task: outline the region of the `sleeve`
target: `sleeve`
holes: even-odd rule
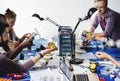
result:
[[[96,29],[99,23],[98,17],[96,12],[92,15],[91,19],[91,23],[92,27],[94,27]]]
[[[21,65],[21,64],[15,62],[8,58],[4,55],[1,54],[0,57],[0,72],[5,73],[11,73],[22,72],[26,72],[26,70],[30,68],[30,67],[34,65],[33,61],[31,60],[30,60],[25,63]]]
[[[106,19],[106,27],[104,32],[107,37],[111,36],[112,34],[113,29],[115,25],[115,16],[114,15],[112,16],[108,16],[110,17]]]
[[[23,64],[22,65],[23,69],[26,70],[33,66],[34,64],[35,63],[31,60],[29,60]]]

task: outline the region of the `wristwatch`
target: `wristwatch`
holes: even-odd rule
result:
[[[40,52],[39,54],[42,59],[43,56]]]

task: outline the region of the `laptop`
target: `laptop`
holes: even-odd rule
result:
[[[73,74],[73,70],[72,72],[69,67],[67,65],[65,61],[61,61],[59,66],[60,68],[60,69],[68,80],[69,81],[99,81],[99,79],[98,75],[93,73],[87,74]]]

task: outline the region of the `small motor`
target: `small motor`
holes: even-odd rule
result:
[[[85,30],[82,32],[82,36],[85,37],[93,35],[92,34],[92,33]]]

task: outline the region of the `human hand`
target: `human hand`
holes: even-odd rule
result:
[[[22,41],[20,45],[22,45],[24,47],[32,46],[33,44],[33,39],[24,39],[24,41]]]
[[[46,48],[50,49],[51,48],[57,48],[54,42],[49,42]]]
[[[25,33],[19,41],[22,42],[24,41],[24,39],[28,38],[33,34],[29,33],[26,33],[26,35]]]
[[[22,39],[24,40],[25,38],[29,38],[32,34],[31,33],[27,33],[23,35]]]
[[[107,53],[105,52],[96,52],[96,54],[95,54],[98,58],[105,59],[110,59],[111,56]]]
[[[44,55],[49,54],[53,51],[58,50],[58,48],[56,47],[54,48],[48,48],[44,50],[41,52],[43,56]]]
[[[8,41],[8,46],[10,50],[16,49],[15,48],[15,42],[11,40]]]
[[[89,36],[86,37],[89,39],[95,39],[96,37],[97,36],[93,33]]]
[[[87,41],[95,38],[95,37],[94,33],[84,30],[82,33],[81,37],[83,40],[83,41],[87,40]]]

